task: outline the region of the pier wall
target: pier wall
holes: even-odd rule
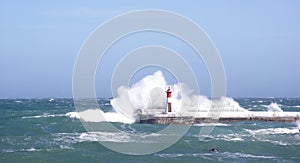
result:
[[[206,123],[215,123],[219,122],[224,123],[234,122],[245,121],[262,121],[269,122],[267,121],[278,122],[294,122],[298,120],[300,120],[299,118],[300,112],[282,112],[278,113],[266,112],[246,112],[248,113],[239,114],[235,113],[229,114],[231,113],[222,114],[217,118],[212,118],[206,115],[202,116],[188,116],[170,115],[166,114],[154,115],[140,115],[140,118],[139,123],[158,124],[183,124],[188,125]]]

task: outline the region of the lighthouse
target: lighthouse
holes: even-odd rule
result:
[[[172,112],[171,101],[171,94],[172,92],[170,87],[169,86],[166,92],[167,96],[167,102],[166,113],[168,113]]]

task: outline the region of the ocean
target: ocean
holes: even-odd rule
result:
[[[98,140],[105,142],[123,142],[130,141],[128,137],[120,136],[112,136],[112,133],[105,132],[96,134],[87,132],[79,119],[74,116],[75,111],[74,104],[72,99],[0,99],[0,162],[168,162],[240,162],[300,162],[300,138],[299,125],[296,123],[278,122],[261,122],[255,121],[227,123],[203,124],[199,124],[193,125],[181,139],[167,149],[154,153],[146,155],[131,155],[123,154],[110,150],[99,143]],[[251,111],[267,111],[271,104],[285,111],[300,111],[300,98],[238,98],[234,99],[241,107]],[[116,121],[111,123],[118,128],[127,132],[150,133],[155,132],[166,127],[166,125],[152,124],[128,124]],[[113,108],[110,103],[110,99],[103,98],[98,100],[100,108],[105,112],[112,112]],[[215,127],[211,134],[199,140],[199,130],[206,125],[211,125]],[[219,151],[210,151],[215,148]],[[94,136],[99,136],[96,140]]]

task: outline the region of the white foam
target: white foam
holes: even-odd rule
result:
[[[74,149],[74,147],[67,145],[60,145],[58,146],[62,149]]]
[[[138,110],[147,114],[158,114],[165,111],[166,103],[166,98],[165,91],[168,86],[166,81],[161,71],[158,71],[153,74],[145,77],[141,80],[134,84],[132,87],[122,86],[118,88],[118,96],[111,100],[111,104],[113,108],[116,112],[121,113],[129,117],[135,118]],[[226,97],[222,97],[218,99],[211,100],[204,96],[199,95],[194,93],[192,89],[188,88],[189,87],[182,83],[178,83],[170,86],[172,90],[172,109],[173,111],[182,115],[195,115],[195,113],[212,112],[221,112],[225,111],[232,112],[246,112],[249,111],[241,107],[234,99]]]
[[[61,117],[66,115],[64,114],[45,114],[41,115],[29,116],[25,116],[21,118],[24,119],[28,119],[37,118],[41,118],[56,117]]]
[[[111,106],[111,104],[109,103],[105,103],[104,106]]]
[[[270,128],[253,130],[247,129],[243,129],[246,131],[251,134],[248,136],[252,137],[252,141],[258,141],[271,143],[277,145],[283,146],[292,145],[299,145],[299,139],[296,137],[299,137],[299,129],[295,128]]]
[[[163,116],[162,112],[164,112],[166,107],[166,96],[165,91],[168,86],[166,81],[161,71],[158,71],[153,74],[145,77],[136,83],[132,87],[122,86],[119,87],[117,97],[113,98],[110,102],[114,112],[109,112],[105,113],[99,109],[90,109],[80,112],[70,112],[65,115],[74,118],[79,118],[85,121],[96,122],[107,121],[112,122],[133,123],[139,120],[138,113],[147,114],[154,114]],[[239,105],[240,104],[233,99],[228,97],[222,97],[212,100],[204,96],[196,94],[183,83],[178,83],[170,86],[172,90],[172,110],[174,115],[202,117],[211,117],[215,119],[222,117],[248,117],[265,116],[269,117],[288,116],[295,116],[296,113],[283,112],[277,103],[272,103],[266,107],[269,112],[253,112],[245,109]],[[261,99],[259,102],[263,102]]]
[[[99,109],[90,109],[80,112],[70,112],[65,114],[65,115],[70,117],[71,118],[77,118],[87,122],[101,122],[105,121],[112,122],[118,122],[130,124],[135,122],[135,119],[133,119],[130,117],[128,117],[120,113],[114,112],[104,112]]]
[[[122,133],[106,132],[90,132],[88,133],[83,133],[78,137],[80,140],[81,141],[94,142],[98,141],[105,142],[134,142],[134,140],[129,136],[130,135],[126,133]]]
[[[232,126],[230,124],[218,123],[204,123],[200,124],[195,124],[192,126]]]
[[[52,135],[55,136],[54,141],[59,143],[60,148],[67,149],[71,149],[73,144],[84,142],[133,142],[135,141],[128,133],[124,132],[117,132],[119,133],[111,132],[86,132],[82,133],[56,133]]]
[[[59,144],[60,148],[69,149],[73,148],[72,145],[73,144],[84,142],[119,142],[124,143],[128,142],[157,143],[155,137],[161,136],[165,135],[155,133],[147,134],[149,133],[137,133],[133,134],[125,132],[84,132],[82,133],[58,133],[52,134],[54,137],[54,141],[58,146]],[[169,136],[170,135],[166,135],[165,136]],[[155,139],[150,139],[153,138]]]
[[[71,118],[75,118],[79,119],[80,117],[78,113],[79,112],[69,112],[65,114],[67,116]]]
[[[176,153],[172,154],[154,154],[157,156],[164,158],[173,158],[185,156],[190,156],[193,154],[185,154],[179,153]]]
[[[279,106],[277,103],[271,103],[271,104],[267,106],[267,108],[268,112],[283,112],[283,111]]]
[[[255,155],[243,153],[238,152],[234,153],[229,152],[225,152],[222,154],[230,158],[242,158],[240,157],[245,158],[255,158],[266,159],[270,159],[275,158],[277,157],[271,156]]]
[[[110,122],[118,122],[130,124],[134,123],[136,120],[131,117],[128,117],[120,113],[112,112],[106,112],[108,113],[104,113],[105,119]]]
[[[285,142],[286,141],[275,140],[277,139],[273,137],[267,138],[263,136],[255,136],[255,139],[253,141],[267,142],[270,143],[277,145],[283,146],[292,145],[292,144],[296,145],[295,143]]]
[[[125,116],[119,113],[113,112],[108,112],[104,113],[104,112],[98,109],[90,109],[80,112],[69,112],[65,114],[48,114],[29,116],[25,116],[21,118],[24,119],[41,118],[56,117],[60,117],[67,116],[71,118],[75,118],[80,119],[87,122],[100,122],[105,121],[114,122],[118,122],[130,124],[135,122],[135,119],[133,119],[130,117]]]
[[[259,129],[255,130],[245,129],[245,131],[246,131],[253,135],[257,135],[268,134],[272,135],[279,134],[294,134],[299,133],[299,129],[295,128],[268,128],[266,129]]]
[[[20,152],[31,152],[42,151],[40,149],[36,149],[32,147],[31,148],[23,149],[1,149],[1,152],[5,153]]]
[[[230,158],[234,159],[241,158],[251,158],[268,159],[272,159],[277,158],[273,156],[255,155],[245,153],[235,152],[237,153],[225,152],[218,152],[216,153],[183,153],[163,154],[154,154],[157,156],[164,158],[172,158],[188,156],[191,157],[205,156],[209,156],[217,154],[221,155],[226,158]]]
[[[231,141],[244,141],[244,139],[240,138],[232,138]]]
[[[246,136],[247,135],[235,134],[220,134],[218,135],[195,135],[193,136],[198,137],[202,139],[202,141],[206,142],[218,140],[229,141],[237,142],[238,141],[246,141],[242,138]]]
[[[35,148],[31,148],[27,149],[24,149],[24,151],[32,152],[37,151]]]
[[[119,87],[118,90],[118,97],[115,98],[111,100],[111,104],[116,112],[123,113],[130,116],[134,117],[136,110],[140,109],[144,112],[151,112],[153,108],[154,109],[160,109],[160,112],[162,112],[165,106],[165,102],[164,93],[165,87],[167,87],[167,84],[161,72],[159,71],[152,75],[148,75],[138,82],[134,84],[131,88],[124,86]],[[176,96],[174,93],[174,89],[173,91],[173,95]]]

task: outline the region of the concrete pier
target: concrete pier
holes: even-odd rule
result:
[[[300,112],[252,112],[248,111],[250,112],[225,112],[212,114],[208,113],[202,113],[204,114],[199,113],[193,116],[187,116],[176,114],[140,114],[139,116],[140,120],[139,123],[158,124],[182,124],[189,125],[205,123],[215,123],[219,122],[223,123],[243,121],[267,121],[290,122],[295,122],[300,119]]]

